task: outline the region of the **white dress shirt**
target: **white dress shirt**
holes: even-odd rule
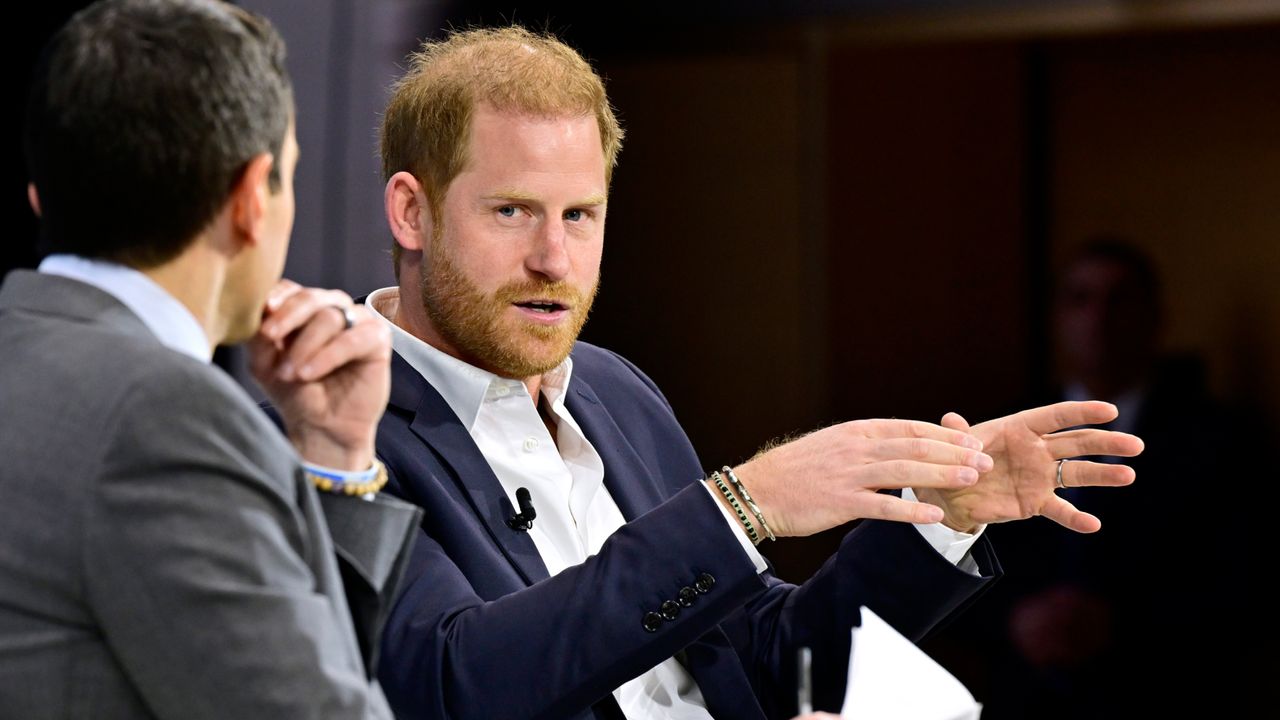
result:
[[[541,392],[555,421],[557,434],[553,440],[523,382],[494,375],[444,353],[391,323],[399,304],[399,289],[392,287],[374,291],[365,302],[391,325],[393,349],[438,391],[476,443],[515,508],[517,488],[528,488],[538,516],[529,533],[549,573],[553,576],[597,553],[606,539],[627,522],[604,484],[604,463],[565,406],[564,398],[572,377],[572,357],[542,376]],[[672,657],[613,691],[625,716],[632,720],[711,720],[698,686],[682,665]],[[950,536],[935,531],[942,544],[926,533],[933,546],[948,556],[963,557],[977,537],[955,533],[941,526]],[[717,500],[716,504],[760,573],[768,567],[735,517]]]

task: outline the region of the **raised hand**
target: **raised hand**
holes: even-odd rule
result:
[[[762,453],[734,470],[756,501],[777,536],[809,535],[862,517],[919,523],[938,522],[944,516],[939,508],[876,492],[881,489],[934,488],[955,491],[972,486],[982,472],[992,469],[993,459],[982,452],[982,443],[970,433],[923,422],[900,420],[859,420],[825,428]]]
[[[1109,422],[1117,417],[1117,409],[1108,402],[1091,401],[1085,402],[1064,402],[1027,410],[970,427],[958,413],[947,413],[941,424],[954,430],[968,432],[982,440],[986,451],[995,461],[995,467],[972,486],[961,488],[914,487],[918,499],[944,509],[944,523],[956,530],[971,531],[981,524],[1011,521],[1041,515],[1077,532],[1092,533],[1102,527],[1099,518],[1081,511],[1056,494],[1059,460],[1091,455],[1132,457],[1142,452],[1143,442],[1134,435],[1097,429],[1068,429],[1076,426]],[[1063,487],[1128,485],[1135,480],[1134,472],[1129,466],[1073,460],[1062,467]]]
[[[372,464],[375,431],[389,396],[390,330],[364,306],[353,305],[351,298],[341,291],[305,288],[283,279],[269,295],[261,328],[249,345],[251,370],[281,414],[289,438],[302,457],[309,462],[338,469],[361,470]]]

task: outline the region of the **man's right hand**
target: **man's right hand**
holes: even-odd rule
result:
[[[283,279],[269,295],[260,332],[249,344],[251,370],[280,413],[290,441],[306,462],[342,470],[365,470],[374,460],[374,436],[389,395],[391,342],[389,329],[364,306],[353,305],[350,297],[341,291],[305,288]],[[347,312],[354,322],[346,328]]]
[[[982,452],[982,442],[971,434],[924,422],[903,420],[859,420],[828,427],[769,450],[734,469],[777,536],[806,536],[862,517],[917,523],[932,523],[942,520],[943,510],[933,505],[905,500],[877,490],[926,487],[952,489],[970,486],[978,480],[979,474],[993,468],[992,458]]]

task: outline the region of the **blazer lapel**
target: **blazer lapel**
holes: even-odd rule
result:
[[[573,387],[566,398],[566,406],[572,416],[601,457],[605,470],[605,485],[625,518],[630,521],[660,504],[664,499],[650,469],[615,422],[590,385],[585,380],[575,376],[572,381]]]
[[[393,353],[391,369],[392,377],[391,405],[414,415],[409,429],[434,453],[467,497],[477,518],[484,524],[496,544],[529,585],[550,576],[528,533],[511,529],[505,522],[515,511],[500,483],[468,432],[438,392],[397,353]]]

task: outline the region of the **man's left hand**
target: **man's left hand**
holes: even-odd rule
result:
[[[1097,401],[1056,403],[970,426],[959,414],[949,413],[941,420],[944,427],[969,432],[983,441],[984,451],[994,459],[994,468],[981,476],[973,486],[952,489],[922,488],[914,491],[918,499],[944,509],[943,523],[955,530],[972,533],[979,525],[1016,520],[1042,515],[1076,532],[1089,533],[1099,530],[1102,522],[1095,516],[1077,509],[1067,500],[1057,495],[1058,461],[1082,456],[1097,455],[1132,457],[1143,451],[1143,441],[1134,435],[1091,428],[1067,429],[1112,421],[1119,413],[1113,404]],[[1134,482],[1135,472],[1125,465],[1072,460],[1062,468],[1063,487],[1124,486]]]

